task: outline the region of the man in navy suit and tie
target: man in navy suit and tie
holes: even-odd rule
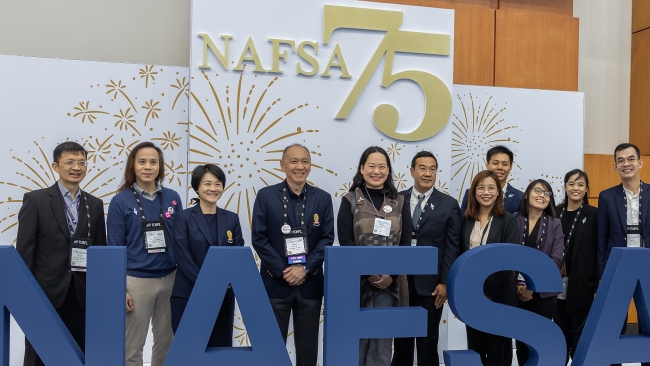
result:
[[[614,168],[621,177],[621,184],[600,192],[598,203],[598,246],[597,261],[599,279],[602,275],[613,247],[641,247],[646,248],[650,246],[650,226],[648,222],[648,211],[650,204],[650,185],[641,182],[639,172],[643,164],[639,148],[631,143],[622,143],[615,148],[614,157],[615,161]],[[627,317],[621,333],[625,332]],[[642,366],[650,366],[650,363],[642,363]],[[640,323],[638,332],[642,332]],[[642,197],[646,198],[645,202]]]
[[[258,192],[253,209],[252,234],[252,244],[261,260],[260,273],[282,334],[286,344],[290,316],[293,310],[294,337],[296,353],[296,366],[315,366],[317,362],[319,341],[319,322],[324,286],[323,266],[325,246],[332,246],[334,239],[334,224],[332,202],[330,194],[305,183],[311,169],[310,151],[300,144],[293,144],[284,149],[280,165],[287,178],[283,182],[262,189]]]
[[[507,212],[513,213],[520,210],[521,202],[523,196],[523,192],[511,186],[507,180],[512,167],[514,156],[513,151],[502,145],[497,145],[488,150],[486,157],[486,168],[496,174],[499,179],[502,188],[504,192],[504,206]],[[464,215],[466,209],[468,204],[468,190],[466,190],[461,205],[461,215]]]
[[[446,281],[450,268],[460,253],[460,228],[461,224],[460,211],[457,201],[451,197],[439,191],[434,187],[438,166],[437,160],[431,152],[421,151],[416,154],[412,160],[410,172],[414,180],[414,187],[399,193],[405,197],[404,201],[411,211],[413,223],[412,246],[435,246],[438,250],[437,275],[408,275],[409,306],[422,306],[428,311],[427,337],[419,337],[415,339],[418,366],[439,366],[439,359],[437,350],[439,335],[439,325],[446,297]],[[412,366],[414,362],[414,338],[395,338],[392,366]]]

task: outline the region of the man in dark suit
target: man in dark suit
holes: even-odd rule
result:
[[[521,201],[523,198],[523,192],[511,186],[508,182],[508,177],[512,167],[514,156],[513,151],[502,145],[497,145],[488,150],[486,157],[486,168],[496,174],[499,179],[502,188],[504,192],[504,206],[506,210],[511,213],[520,211]],[[468,190],[465,191],[461,206],[461,215],[464,215],[468,204]]]
[[[600,193],[598,200],[598,250],[597,254],[598,276],[601,278],[613,247],[650,247],[650,225],[648,221],[648,214],[649,204],[645,203],[650,195],[650,185],[641,183],[639,172],[643,164],[639,148],[632,144],[624,143],[617,146],[614,153],[614,168],[621,177],[621,184],[605,190]],[[625,332],[627,317],[623,327],[622,334]],[[642,363],[642,366],[650,366],[650,363]],[[640,323],[638,332],[642,332]],[[646,197],[646,201],[642,201],[642,197]]]
[[[85,292],[86,248],[90,245],[106,245],[106,240],[103,201],[81,190],[79,185],[86,175],[87,167],[87,153],[82,146],[74,142],[64,142],[56,147],[53,154],[52,169],[59,174],[59,181],[50,187],[26,193],[18,217],[19,222],[16,246],[17,250],[77,343],[83,352],[85,346]],[[24,360],[24,366],[43,365],[41,360],[27,339]]]
[[[259,190],[254,204],[252,226],[252,244],[261,260],[260,272],[283,337],[286,343],[290,315],[293,310],[293,319],[297,366],[315,366],[317,362],[319,339],[318,341],[320,310],[322,302],[324,282],[323,272],[324,248],[333,244],[334,236],[334,226],[332,202],[330,194],[305,183],[311,168],[310,154],[307,148],[301,145],[295,144],[284,149],[280,165],[287,178],[283,182]],[[308,248],[307,253],[296,251],[296,247],[304,246],[305,240]]]
[[[413,224],[412,246],[435,246],[438,250],[437,275],[408,275],[409,306],[423,306],[428,311],[427,336],[415,338],[417,348],[417,365],[422,366],[439,366],[439,359],[437,350],[439,335],[439,325],[446,296],[446,282],[448,273],[460,250],[460,230],[461,222],[459,206],[455,199],[435,189],[434,185],[438,167],[437,160],[431,152],[421,151],[413,157],[410,172],[414,180],[414,187],[399,193],[405,197],[404,201],[411,211]],[[414,338],[395,338],[394,344],[393,366],[413,366]]]

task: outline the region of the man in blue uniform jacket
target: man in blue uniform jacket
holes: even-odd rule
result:
[[[650,185],[641,183],[639,172],[643,164],[639,148],[632,144],[624,143],[616,146],[614,154],[615,161],[614,168],[621,177],[622,184],[612,187],[601,192],[598,199],[598,247],[597,255],[598,277],[602,276],[611,251],[613,247],[650,247],[650,226],[648,222],[648,207],[650,203]],[[627,320],[627,316],[621,333],[625,333]],[[649,366],[650,363],[642,363],[642,366]],[[639,333],[643,332],[639,323]],[[642,201],[642,197],[646,197],[646,201]]]
[[[260,273],[285,342],[287,337],[290,315],[293,310],[293,324],[296,355],[296,366],[315,366],[317,362],[319,339],[319,320],[323,294],[324,280],[323,274],[324,248],[333,244],[334,238],[334,222],[331,195],[322,190],[306,184],[311,167],[310,151],[302,145],[294,144],[284,149],[280,165],[287,178],[283,182],[262,189],[258,192],[253,209],[252,234],[252,244],[261,260]]]
[[[514,156],[513,151],[502,145],[497,145],[488,150],[486,157],[486,168],[496,174],[499,179],[502,188],[504,192],[504,206],[506,210],[511,213],[520,211],[521,201],[523,197],[523,192],[511,186],[508,182],[508,177],[512,167]],[[468,190],[466,190],[461,205],[461,216],[464,214],[468,204]]]

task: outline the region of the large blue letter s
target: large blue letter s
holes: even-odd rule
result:
[[[542,366],[560,366],[565,364],[566,347],[563,335],[558,327],[549,320],[539,315],[513,307],[496,303],[487,299],[483,292],[484,283],[487,277],[498,271],[511,270],[521,272],[525,277],[528,287],[536,292],[562,292],[562,284],[558,269],[552,260],[541,251],[519,245],[507,244],[489,244],[470,250],[460,256],[452,267],[448,277],[448,297],[450,308],[459,319],[474,328],[489,333],[520,340],[529,346],[530,354],[527,366],[537,365]],[[481,362],[478,354],[472,351],[445,351],[445,366],[480,366]]]

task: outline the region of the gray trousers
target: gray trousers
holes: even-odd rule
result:
[[[127,293],[131,296],[133,303],[133,310],[126,315],[126,355],[125,366],[143,366],[143,349],[151,321],[154,342],[152,353],[151,366],[163,366],[169,348],[173,338],[171,323],[171,315],[170,300],[176,271],[162,278],[140,278],[127,276]]]
[[[361,339],[359,342],[359,366],[390,366],[392,354],[392,338],[376,338],[374,339]],[[373,303],[372,307],[393,307],[394,297],[385,291],[373,296]]]

